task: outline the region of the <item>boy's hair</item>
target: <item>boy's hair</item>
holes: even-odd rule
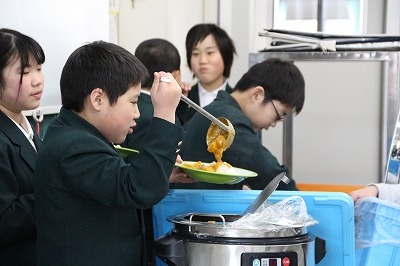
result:
[[[69,57],[63,68],[60,81],[61,96],[63,106],[69,109],[78,112],[83,111],[85,98],[96,88],[100,88],[104,90],[109,100],[111,105],[115,104],[120,96],[124,94],[130,87],[139,85],[144,82],[148,76],[148,72],[145,66],[131,53],[125,49],[117,45],[102,41],[97,41],[84,45],[74,51]]]
[[[135,55],[147,68],[151,76],[143,83],[142,87],[146,88],[150,88],[153,82],[152,74],[159,71],[172,72],[180,69],[181,59],[177,48],[173,44],[166,40],[162,39],[155,38],[146,40],[139,44],[135,51]]]
[[[233,41],[226,32],[221,28],[215,24],[202,23],[204,24],[198,24],[192,27],[187,34],[186,39],[186,55],[188,67],[191,69],[191,55],[193,50],[197,44],[205,39],[208,35],[212,35],[216,42],[224,62],[224,68],[223,75],[225,78],[229,78],[231,69],[233,63],[234,55],[236,54],[236,50]]]
[[[41,46],[34,39],[19,32],[14,30],[5,28],[1,28],[0,31],[0,96],[5,87],[5,78],[3,75],[4,70],[7,66],[15,61],[15,60],[20,59],[21,63],[20,76],[20,84],[22,83],[24,68],[29,66],[29,57],[32,56],[36,60],[37,64],[42,65],[45,61],[45,55],[43,50]]]
[[[280,101],[281,103],[294,108],[294,111],[297,115],[302,110],[305,98],[305,82],[302,74],[298,68],[291,62],[282,60],[278,58],[272,58],[252,66],[242,77],[237,83],[233,90],[240,91],[244,91],[257,86],[262,86],[266,92],[263,102],[266,103],[274,99]],[[269,93],[271,98],[267,97]]]

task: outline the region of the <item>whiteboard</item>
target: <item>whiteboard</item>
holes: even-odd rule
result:
[[[68,57],[73,51],[84,43],[99,40],[109,41],[109,17],[108,0],[17,0],[7,0],[0,3],[0,27],[14,29],[35,39],[42,47],[46,55],[46,59],[43,66],[44,80],[44,91],[42,97],[40,109],[46,114],[57,113],[61,105],[61,96],[59,86],[59,82],[62,69]]]

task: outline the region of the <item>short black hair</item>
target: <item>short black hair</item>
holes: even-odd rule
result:
[[[150,88],[153,82],[153,78],[152,77],[154,72],[164,71],[167,72],[172,72],[180,69],[181,60],[178,49],[170,42],[163,39],[155,38],[146,40],[139,44],[135,51],[135,56],[145,65],[148,70],[150,75],[148,79],[143,83],[142,87],[146,88]]]
[[[139,85],[145,81],[149,74],[146,68],[137,57],[125,49],[115,44],[102,41],[97,41],[83,45],[75,50],[68,58],[63,68],[60,81],[61,96],[63,106],[69,109],[80,113],[84,107],[84,99],[96,88],[100,88],[104,90],[109,100],[111,105],[115,104],[120,96],[124,94],[130,87]]]
[[[290,61],[285,61],[278,58],[271,58],[254,65],[247,71],[237,83],[233,90],[244,91],[257,86],[262,86],[267,93],[274,99],[280,101],[281,103],[294,108],[294,111],[297,115],[302,110],[305,99],[305,82],[302,73],[294,63]],[[264,98],[264,102],[268,102],[271,100],[267,95]]]
[[[36,60],[37,64],[42,65],[45,61],[45,54],[41,46],[34,39],[15,30],[5,28],[1,28],[0,31],[0,96],[5,86],[5,79],[3,76],[3,70],[11,63],[15,60],[20,59],[21,62],[20,83],[22,83],[23,73],[25,67],[29,66],[29,57],[32,56]]]
[[[229,78],[231,69],[233,62],[234,56],[236,52],[235,46],[233,40],[229,36],[226,31],[219,27],[218,25],[209,23],[201,23],[203,24],[198,24],[192,27],[187,34],[186,39],[186,55],[188,67],[191,69],[191,55],[193,50],[197,44],[205,39],[209,35],[213,36],[217,44],[219,50],[223,59],[224,65],[223,77]]]

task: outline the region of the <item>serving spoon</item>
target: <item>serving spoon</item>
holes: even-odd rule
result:
[[[211,114],[198,105],[187,97],[185,95],[181,94],[181,100],[188,104],[191,107],[214,123],[219,127],[225,131],[229,132],[230,130],[230,128]]]
[[[252,214],[256,212],[259,208],[268,198],[276,189],[281,181],[287,184],[290,182],[290,179],[287,177],[285,172],[282,172],[275,177],[263,190],[258,196],[251,204],[243,213],[243,217],[247,214]]]
[[[235,135],[235,131],[233,127],[233,126],[229,120],[223,117],[221,117],[217,118],[198,105],[187,97],[185,95],[181,94],[181,100],[188,104],[190,107],[194,108],[194,109],[205,117],[209,119],[212,123],[208,129],[206,141],[207,141],[207,145],[209,144],[211,140],[215,139],[218,135],[222,134],[221,129],[226,132],[227,132],[226,137],[227,140],[224,149],[225,150],[230,147],[233,141]]]
[[[235,131],[233,126],[228,119],[222,117],[218,118],[215,117],[197,104],[181,93],[181,100],[187,104],[212,122],[208,130],[207,135],[206,141],[208,146],[211,140],[213,140],[217,137],[222,134],[226,137],[227,140],[225,144],[224,149],[225,151],[232,143],[235,135]],[[161,77],[159,82],[163,82],[170,83],[172,80],[168,77]],[[223,134],[220,129],[228,133],[227,134]],[[214,125],[218,126],[217,129]]]

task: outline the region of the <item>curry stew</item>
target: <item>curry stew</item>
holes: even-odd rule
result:
[[[207,150],[215,155],[216,162],[208,163],[203,163],[200,161],[193,163],[187,164],[189,163],[183,164],[186,166],[194,169],[206,171],[211,172],[228,173],[234,171],[233,167],[228,163],[222,161],[222,157],[223,153],[231,144],[233,139],[231,135],[235,133],[233,128],[229,121],[225,123],[228,123],[232,127],[233,133],[222,130],[219,127],[212,123],[208,131],[207,136]]]

